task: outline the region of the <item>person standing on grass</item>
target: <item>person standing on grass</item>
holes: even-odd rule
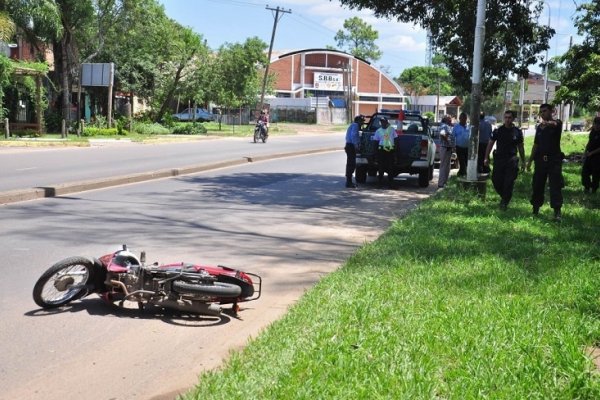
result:
[[[351,180],[356,167],[356,154],[360,147],[360,137],[359,132],[364,122],[364,118],[361,114],[354,118],[354,122],[348,127],[345,139],[346,143],[344,148],[347,156],[346,167],[346,188],[357,188],[356,184]]]
[[[491,123],[485,119],[485,113],[481,111],[480,115],[479,132],[477,172],[480,173],[487,173],[491,172],[489,166],[484,165],[484,158],[486,157],[486,153],[491,134],[493,129]]]
[[[489,142],[486,149],[483,161],[485,167],[489,168],[489,154],[496,143],[497,148],[494,152],[494,166],[492,174],[492,180],[495,191],[499,194],[501,198],[499,206],[501,210],[506,210],[509,203],[512,197],[514,187],[514,183],[518,175],[519,160],[517,156],[517,150],[521,159],[521,170],[525,169],[525,154],[523,144],[524,140],[522,131],[513,124],[516,112],[508,110],[504,112],[504,124],[491,133]]]
[[[459,170],[457,174],[459,176],[465,176],[466,174],[468,158],[468,150],[470,134],[469,131],[469,127],[467,124],[467,115],[465,112],[461,112],[459,116],[459,123],[454,125],[453,130],[453,134],[455,138],[456,151],[459,163]]]
[[[449,115],[445,115],[441,121],[439,132],[441,141],[439,150],[440,154],[440,164],[438,178],[438,188],[444,188],[447,182],[450,173],[452,153],[455,143],[453,132],[451,125],[451,118]]]
[[[600,117],[596,116],[593,121],[593,125],[589,135],[589,139],[585,149],[581,175],[585,193],[596,193],[600,184]]]
[[[562,217],[561,210],[563,203],[562,188],[564,185],[564,180],[562,174],[562,163],[563,155],[560,144],[562,129],[562,121],[553,119],[553,106],[545,103],[540,106],[540,111],[541,121],[536,127],[536,131],[533,145],[530,157],[527,163],[527,169],[529,172],[532,161],[535,162],[532,183],[532,194],[530,202],[533,208],[533,214],[538,216],[540,207],[544,204],[544,196],[546,181],[549,180],[550,200],[550,204],[554,211],[554,217],[556,221],[560,221]]]

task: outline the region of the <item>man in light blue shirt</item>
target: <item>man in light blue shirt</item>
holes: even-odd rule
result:
[[[463,111],[459,116],[459,123],[454,125],[453,130],[453,134],[455,138],[456,147],[456,151],[459,163],[459,170],[457,174],[459,176],[466,176],[468,157],[468,152],[470,133],[470,127],[467,123],[467,114]]]
[[[356,188],[356,184],[351,180],[356,167],[356,154],[360,147],[360,137],[359,132],[364,122],[364,118],[361,114],[354,118],[354,122],[347,128],[346,137],[345,151],[347,155],[346,172],[346,188]]]

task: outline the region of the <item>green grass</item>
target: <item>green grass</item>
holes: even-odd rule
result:
[[[282,319],[274,323],[242,351],[232,353],[223,368],[201,375],[198,386],[184,397],[190,399],[515,399],[600,399],[600,380],[586,349],[600,343],[600,196],[583,195],[580,182],[580,164],[568,164],[563,168],[566,181],[563,222],[555,223],[547,203],[538,217],[532,216],[528,199],[531,189],[531,173],[520,174],[508,212],[497,209],[499,199],[489,182],[485,201],[460,190],[454,181],[443,191],[422,203],[417,210],[397,221],[377,241],[363,246],[337,271],[325,277],[296,303]],[[563,148],[567,152],[581,152],[587,136],[569,137]]]

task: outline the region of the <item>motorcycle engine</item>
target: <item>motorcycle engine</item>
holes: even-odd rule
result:
[[[113,277],[113,279],[121,282],[124,284],[128,291],[132,291],[139,287],[139,276],[136,274],[129,272],[127,273],[120,273]]]

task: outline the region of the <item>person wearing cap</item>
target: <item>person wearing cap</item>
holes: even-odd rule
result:
[[[377,130],[371,139],[378,142],[378,179],[379,183],[382,183],[384,174],[387,170],[388,176],[388,181],[391,185],[393,181],[394,148],[394,140],[396,136],[396,130],[392,127],[391,127],[387,118],[384,117],[380,119],[381,127]]]
[[[353,182],[352,177],[356,167],[356,154],[360,149],[360,136],[359,132],[361,129],[364,122],[364,118],[361,114],[354,118],[354,122],[347,128],[346,136],[345,138],[346,142],[344,150],[345,150],[347,156],[346,167],[346,188],[356,188],[356,184]]]
[[[585,149],[581,175],[585,193],[596,193],[600,184],[600,117],[595,117],[593,121],[593,125],[589,135],[588,142]]]
[[[440,164],[438,178],[438,188],[444,188],[448,180],[450,174],[452,153],[455,145],[455,140],[452,127],[452,118],[448,115],[446,115],[442,118],[439,130],[441,140],[439,149],[440,153]]]

